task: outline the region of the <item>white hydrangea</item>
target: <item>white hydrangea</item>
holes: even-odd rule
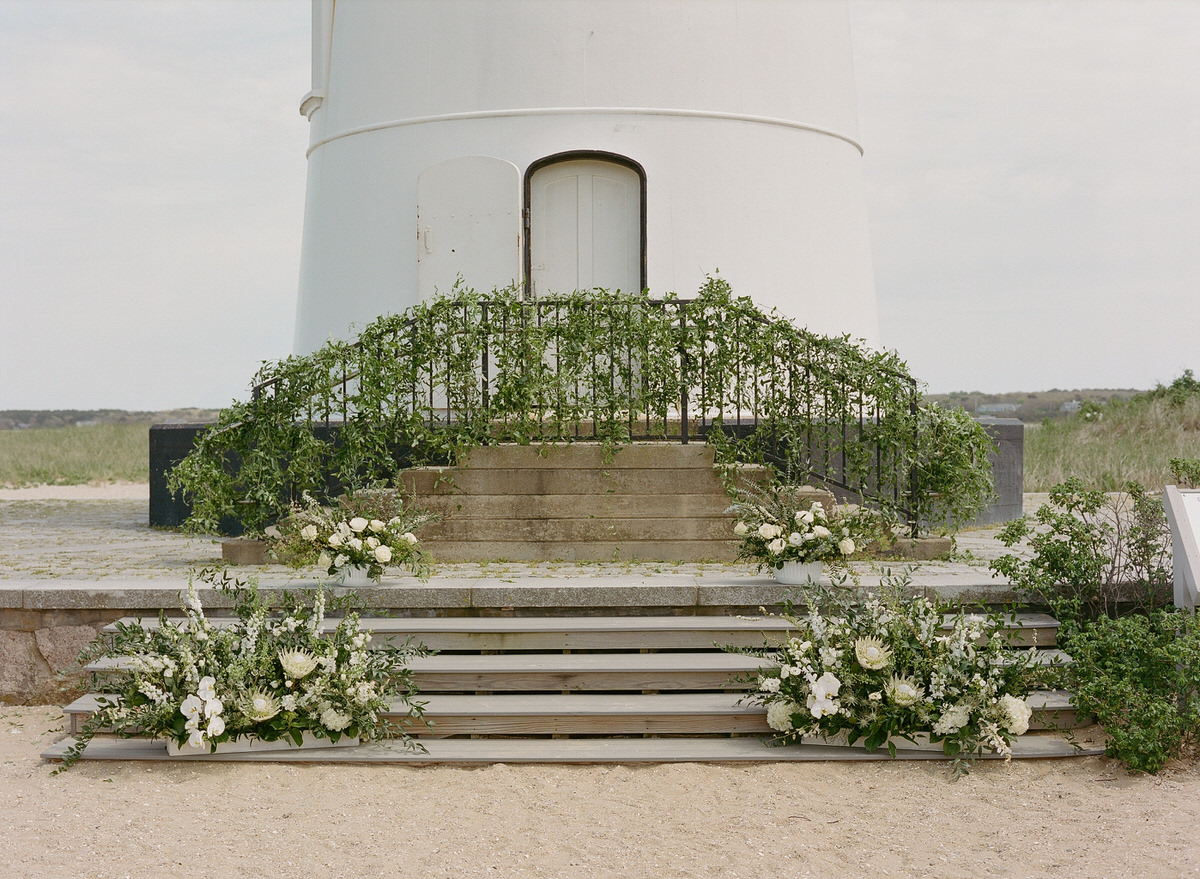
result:
[[[793,729],[792,715],[799,710],[798,706],[790,700],[773,701],[767,708],[767,723],[773,729],[779,732],[786,732]]]
[[[343,714],[331,707],[324,710],[320,718],[320,722],[325,728],[336,732],[345,729],[349,724],[351,720],[350,716]]]
[[[968,706],[960,702],[945,711],[931,729],[935,735],[943,736],[955,733],[969,722],[970,711]]]
[[[1025,734],[1028,730],[1032,711],[1025,701],[1008,694],[1000,696],[999,705],[1004,714],[1004,725],[1010,733],[1017,736]]]

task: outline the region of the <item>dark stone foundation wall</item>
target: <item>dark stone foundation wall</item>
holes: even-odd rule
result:
[[[175,423],[154,425],[150,431],[149,476],[150,482],[149,525],[156,527],[180,527],[190,514],[190,506],[182,500],[173,496],[167,486],[167,477],[172,468],[188,454],[199,435],[211,425],[206,423]],[[1024,425],[1019,419],[984,417],[977,418],[999,447],[991,456],[997,499],[974,520],[973,525],[986,525],[1006,522],[1022,515]],[[231,527],[230,533],[239,533],[236,527]]]

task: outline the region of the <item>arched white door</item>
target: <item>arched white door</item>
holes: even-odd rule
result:
[[[564,293],[596,287],[630,292],[642,290],[642,185],[640,175],[632,168],[616,162],[588,158],[555,162],[533,171],[529,184],[529,208],[530,282],[532,294]]]

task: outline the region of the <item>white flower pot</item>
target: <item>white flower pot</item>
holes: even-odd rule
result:
[[[815,583],[819,582],[823,571],[823,562],[810,562],[784,561],[780,567],[773,568],[773,573],[776,581],[782,585],[806,585],[810,582]]]
[[[221,754],[291,750],[302,750],[353,747],[359,744],[359,739],[343,735],[335,744],[326,738],[319,738],[306,731],[301,744],[298,747],[290,737],[283,738],[273,741],[265,741],[255,738],[241,738],[218,744],[215,752],[211,752],[209,744],[194,749],[186,744],[180,746],[173,740],[167,740],[166,749],[169,756],[197,757],[208,756],[212,753]]]
[[[341,583],[344,585],[366,585],[371,582],[368,575],[368,569],[364,567],[354,566],[349,566],[341,570]]]

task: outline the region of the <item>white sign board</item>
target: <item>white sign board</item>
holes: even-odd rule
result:
[[[1164,507],[1172,534],[1174,581],[1174,601],[1177,607],[1195,610],[1200,599],[1200,489],[1181,490],[1174,486],[1166,486],[1164,493]]]

